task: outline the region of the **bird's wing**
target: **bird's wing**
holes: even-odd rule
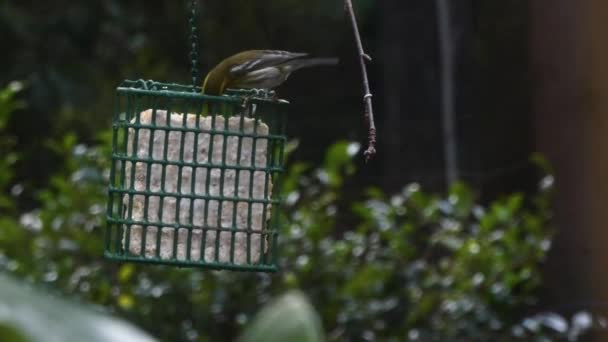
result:
[[[274,88],[285,80],[281,77],[282,73],[279,68],[273,67],[268,67],[266,68],[254,70],[248,73],[246,77],[242,77],[234,80],[233,81],[230,86],[236,88],[244,88],[248,89],[252,88],[265,89],[270,89]]]
[[[229,72],[232,77],[239,77],[256,70],[278,65],[294,59],[301,58],[307,56],[307,53],[295,53],[277,50],[261,50],[257,52],[257,58],[252,58],[242,63],[236,64],[230,67]]]

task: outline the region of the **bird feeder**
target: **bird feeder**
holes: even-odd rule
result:
[[[283,170],[285,135],[284,104],[260,98],[243,98],[237,93],[227,96],[206,96],[188,86],[139,80],[126,81],[117,88],[117,110],[113,119],[113,142],[107,218],[108,224],[105,249],[105,256],[113,260],[252,271],[275,271],[280,202],[278,177]]]
[[[118,261],[245,271],[276,272],[280,200],[279,177],[284,170],[285,124],[286,103],[256,96],[254,92],[234,90],[223,96],[206,96],[198,86],[162,83],[149,80],[130,81],[126,80],[116,89],[116,109],[112,120],[113,137],[107,211],[107,228],[105,240],[105,258]],[[193,83],[198,85],[194,17],[196,4],[193,0],[191,24]]]

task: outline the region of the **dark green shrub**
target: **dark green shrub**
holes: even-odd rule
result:
[[[551,175],[540,182],[544,185],[536,195],[513,194],[484,205],[477,202],[473,191],[464,184],[454,184],[446,196],[427,194],[416,184],[407,185],[397,194],[388,196],[374,189],[360,191],[364,201],[353,201],[341,196],[348,177],[355,169],[352,158],[358,151],[358,145],[341,142],[330,147],[323,165],[316,169],[294,162],[284,180],[286,225],[282,234],[282,272],[275,275],[235,273],[111,263],[102,259],[109,137],[102,134],[98,146],[84,146],[68,133],[62,140],[48,145],[53,152],[63,157],[64,166],[37,195],[40,208],[20,215],[2,208],[14,208],[14,197],[0,197],[0,268],[30,280],[100,305],[127,318],[160,338],[170,341],[188,340],[211,341],[234,339],[249,320],[269,299],[290,289],[300,289],[308,295],[321,318],[329,340],[468,340],[508,340],[517,337],[525,339],[572,335],[573,339],[592,323],[586,313],[580,313],[572,323],[555,314],[542,313],[531,318],[524,317],[535,304],[541,280],[540,267],[551,245],[552,232],[548,227]],[[0,165],[0,188],[10,186],[12,158],[4,157]],[[2,132],[0,127],[0,141],[10,141]]]

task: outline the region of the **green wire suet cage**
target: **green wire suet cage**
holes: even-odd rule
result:
[[[139,80],[123,82],[117,89],[116,108],[112,123],[113,133],[112,162],[108,195],[105,256],[113,260],[183,266],[195,266],[216,269],[269,272],[276,271],[280,200],[279,177],[284,168],[285,126],[285,103],[254,96],[248,91],[233,91],[224,96],[204,96],[199,87]],[[195,47],[193,43],[193,83],[197,84]]]

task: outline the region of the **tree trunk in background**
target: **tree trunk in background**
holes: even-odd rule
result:
[[[380,144],[379,156],[382,162],[382,187],[392,193],[408,182],[420,182],[427,190],[436,191],[443,190],[447,164],[444,159],[446,144],[443,132],[441,109],[441,83],[438,33],[437,10],[435,1],[392,0],[378,1],[380,21],[379,53],[375,63],[381,67],[379,88],[375,92],[378,96],[380,129],[379,134]],[[478,73],[472,67],[471,49],[473,38],[473,1],[450,2],[453,79],[453,130],[459,139],[456,162],[463,170],[464,178],[474,183],[478,180],[471,176],[479,174],[479,125],[477,121],[478,109],[472,100]]]
[[[555,222],[558,233],[548,265],[547,278],[547,302],[559,311],[590,309],[606,314],[608,297],[608,183],[606,179],[608,171],[608,43],[605,38],[608,27],[608,2],[601,0],[536,0],[531,2],[532,22],[532,37],[531,41],[533,64],[537,89],[535,100],[537,147],[554,164],[556,177]]]
[[[436,0],[436,19],[438,27],[438,44],[440,56],[440,88],[441,110],[444,153],[445,173],[445,183],[448,186],[458,180],[459,176],[458,159],[458,148],[456,127],[454,95],[455,83],[453,43],[452,20],[451,5],[449,0]]]

